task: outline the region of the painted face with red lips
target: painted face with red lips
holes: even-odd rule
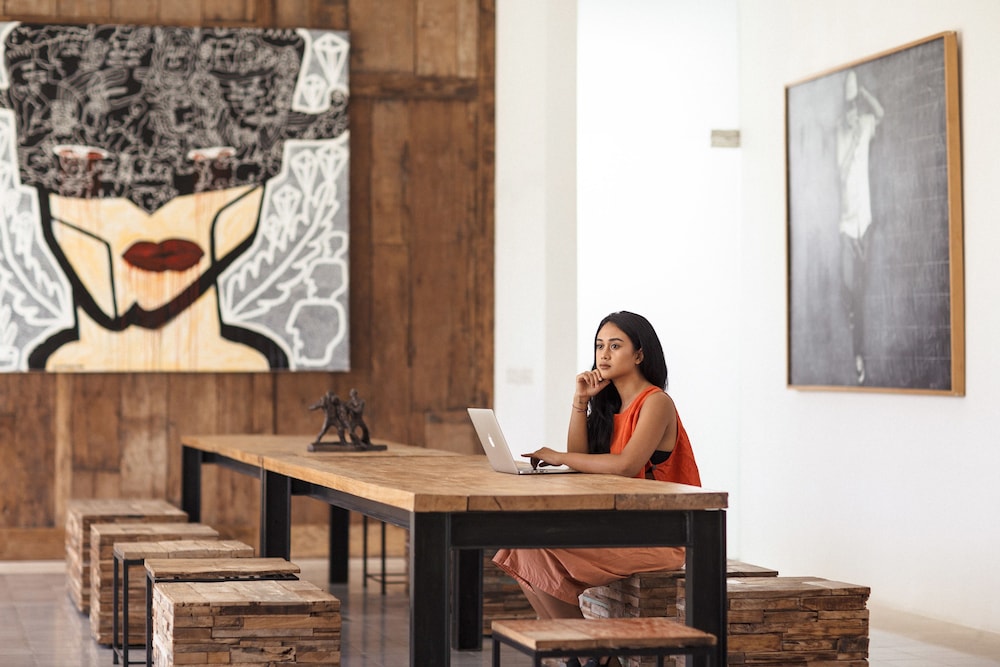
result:
[[[198,281],[216,258],[225,256],[253,233],[260,204],[262,190],[251,185],[180,196],[149,215],[129,201],[121,198],[76,198],[50,195],[54,237],[77,277],[102,312],[112,320],[136,305],[147,312],[168,304]],[[207,253],[214,248],[215,259]]]

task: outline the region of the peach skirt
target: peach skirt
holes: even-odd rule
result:
[[[541,591],[570,604],[579,604],[579,595],[588,588],[605,584],[637,573],[676,569],[683,567],[685,560],[685,549],[677,547],[658,547],[654,548],[584,548],[562,549],[500,549],[492,559],[499,567],[516,580],[532,589]]]

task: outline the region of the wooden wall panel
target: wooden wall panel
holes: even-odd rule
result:
[[[415,18],[414,0],[367,0],[350,2],[349,9],[349,29],[352,35],[351,46],[351,67],[366,72],[389,72],[412,73],[414,68]]]
[[[451,76],[474,77],[476,73],[477,56],[478,4],[476,0],[418,0],[416,21],[418,38],[416,45],[416,73],[423,76]]]
[[[0,374],[0,455],[11,464],[0,466],[0,558],[61,558],[66,500],[76,497],[152,496],[179,502],[180,434],[200,432],[303,433],[305,447],[322,425],[322,415],[307,408],[329,390],[345,396],[355,387],[367,401],[365,417],[375,437],[457,451],[479,451],[464,407],[491,404],[493,363],[494,0],[13,0],[0,0],[0,20],[75,22],[127,22],[148,24],[307,27],[351,31],[351,302],[351,371],[343,373]],[[203,472],[203,519],[227,535],[256,543],[259,506],[257,480],[208,465]],[[326,550],[327,505],[303,497],[293,500],[293,554],[316,555]]]
[[[25,20],[37,20],[43,18],[63,15],[58,8],[57,0],[4,0],[3,6],[5,16],[18,18]]]
[[[165,374],[124,374],[121,380],[121,416],[119,426],[119,439],[121,443],[121,482],[119,489],[122,496],[164,498],[167,492],[167,467],[168,445],[167,414],[162,408],[163,397],[167,394],[168,378]]]
[[[60,17],[65,17],[65,21],[70,22],[75,22],[80,19],[86,19],[90,17],[98,17],[102,16],[107,17],[115,15],[112,8],[112,0],[57,0],[58,12]]]
[[[201,8],[201,4],[200,0],[160,0],[158,4],[159,12],[159,21],[166,25],[197,25],[202,23]]]
[[[203,20],[207,23],[216,23],[228,25],[253,25],[259,18],[256,11],[258,3],[254,0],[204,0],[202,15]],[[133,0],[116,0],[136,4]]]
[[[132,0],[111,0],[110,14],[108,16],[113,22],[129,24],[153,24],[159,21],[159,7],[157,2],[136,2]],[[80,16],[81,19],[88,19],[94,16],[89,17]]]

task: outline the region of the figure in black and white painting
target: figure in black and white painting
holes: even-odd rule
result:
[[[192,28],[115,25],[44,25],[12,22],[0,26],[0,370],[157,371],[346,370],[349,365],[347,291],[348,269],[348,40],[346,34],[329,31]]]
[[[877,100],[858,80],[855,71],[849,70],[845,77],[845,104],[842,118],[837,127],[837,165],[840,182],[840,212],[839,229],[841,237],[841,275],[858,385],[865,382],[864,328],[864,303],[868,232],[872,224],[871,189],[869,179],[869,163],[870,145],[876,134],[876,129],[884,114],[884,110]]]
[[[948,121],[944,41],[938,38],[787,87],[789,331],[789,384],[795,386],[852,387],[953,392],[953,290],[962,286],[953,284],[951,234],[960,221],[952,215],[949,169],[958,169],[957,159],[949,160]]]

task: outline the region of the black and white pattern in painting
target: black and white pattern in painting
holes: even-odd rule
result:
[[[41,25],[0,22],[0,370],[134,371],[139,370],[345,370],[349,369],[348,282],[349,222],[348,35],[337,31],[200,28],[112,25]]]

